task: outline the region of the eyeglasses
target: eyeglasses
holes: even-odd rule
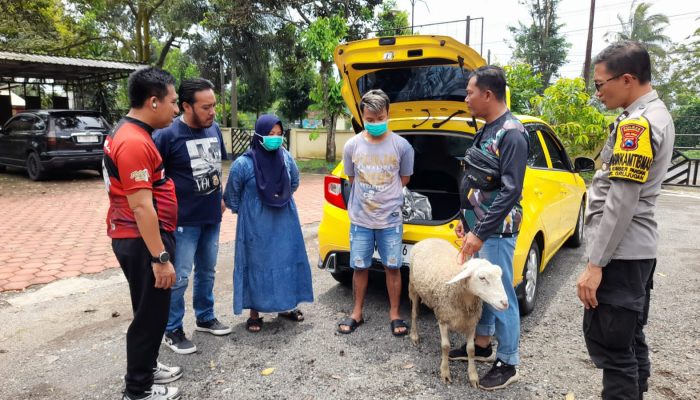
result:
[[[617,75],[602,82],[598,83],[599,82],[594,82],[595,89],[599,92],[600,88],[608,82],[612,80],[616,79],[625,74],[623,73]]]

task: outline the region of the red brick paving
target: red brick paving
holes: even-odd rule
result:
[[[72,181],[51,180],[44,182],[32,182],[19,173],[18,176],[0,179],[0,291],[22,290],[32,285],[48,283],[58,279],[100,272],[118,266],[111,249],[111,243],[106,234],[105,219],[108,206],[108,199],[101,179],[89,177]],[[323,175],[304,174],[301,178],[301,184],[294,196],[302,225],[320,221],[323,201]],[[229,242],[235,239],[236,216],[228,212],[224,217],[221,229],[220,242]]]

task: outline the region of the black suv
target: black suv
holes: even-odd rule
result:
[[[45,178],[48,172],[58,169],[94,169],[101,173],[101,165],[103,153],[103,141],[111,128],[107,121],[97,111],[59,110],[33,110],[19,113],[6,122],[0,131],[0,172],[7,166],[26,168],[31,180],[40,180]]]

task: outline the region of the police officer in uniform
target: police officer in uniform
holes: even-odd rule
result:
[[[587,251],[588,263],[577,282],[577,294],[584,306],[583,331],[588,352],[596,367],[603,369],[602,399],[641,399],[648,388],[647,381],[650,374],[650,363],[643,329],[648,317],[652,280],[656,262],[658,234],[654,214],[655,204],[672,155],[675,133],[673,122],[667,109],[651,85],[651,70],[649,53],[640,43],[626,41],[610,45],[597,56],[594,62],[594,79],[597,96],[608,109],[624,108],[610,128],[610,134],[601,154],[603,163],[602,168],[596,172],[588,192],[588,204],[585,225],[588,242]]]

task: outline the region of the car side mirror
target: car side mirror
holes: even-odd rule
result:
[[[574,161],[574,166],[575,172],[583,172],[594,171],[595,169],[595,163],[592,159],[585,157],[577,157]]]

